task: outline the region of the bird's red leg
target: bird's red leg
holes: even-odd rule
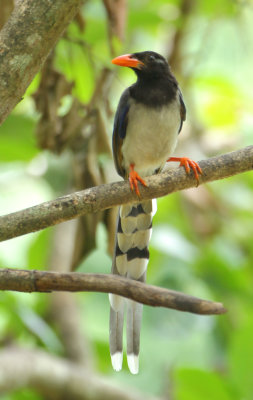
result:
[[[195,178],[197,182],[198,185],[199,183],[199,174],[202,174],[202,172],[201,168],[198,163],[192,160],[187,157],[171,157],[166,161],[169,162],[173,161],[180,162],[180,166],[182,166],[184,167],[187,174],[191,171],[189,170],[192,169],[194,173]]]
[[[138,186],[138,180],[143,186],[147,186],[146,182],[142,179],[134,169],[134,164],[130,164],[129,180],[131,191],[135,190],[136,193],[139,198],[140,196],[140,194]]]

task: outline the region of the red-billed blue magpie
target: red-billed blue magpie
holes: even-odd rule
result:
[[[180,158],[170,157],[176,147],[178,135],[186,117],[186,110],[182,95],[176,79],[173,75],[166,60],[160,55],[151,51],[146,51],[120,56],[112,60],[113,64],[129,67],[137,74],[137,81],[123,92],[116,112],[113,133],[113,153],[115,165],[118,173],[125,179],[129,179],[130,187],[136,192],[138,199],[135,204],[121,206],[119,211],[114,254],[112,268],[112,273],[144,282],[146,278],[146,272],[149,256],[148,246],[151,234],[153,209],[151,200],[145,201],[140,201],[140,194],[138,186],[138,181],[145,186],[144,177],[160,172],[167,161],[180,161],[180,165],[184,166],[187,173],[192,168],[198,182],[198,174],[201,170],[198,164],[186,157]],[[142,305],[114,294],[110,294],[110,350],[113,368],[117,371],[121,369],[123,356],[122,345],[123,325],[125,306],[127,307],[127,360],[130,371],[134,374],[138,373],[139,365],[139,353],[140,333],[142,314]]]

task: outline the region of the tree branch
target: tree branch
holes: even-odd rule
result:
[[[157,287],[115,275],[93,274],[69,273],[45,272],[34,270],[4,269],[0,271],[0,290],[10,290],[24,292],[35,292],[68,291],[72,292],[83,291],[91,291],[118,294],[144,304],[151,306],[158,306],[205,315],[226,313],[226,311],[222,304],[204,300],[172,290]]]
[[[5,25],[0,34],[0,91],[1,95],[0,112],[0,125],[15,106],[22,98],[28,86],[42,65],[49,53],[60,37],[78,10],[81,0],[55,0],[50,2],[47,0],[17,0],[15,8],[8,21]]]
[[[122,204],[133,202],[137,201],[136,195],[130,191],[128,182],[118,182],[116,183],[102,185],[77,192],[19,211],[0,217],[0,241],[2,241],[46,228],[71,219],[90,213],[96,212]],[[253,169],[253,145],[242,149],[203,161],[199,162],[204,174],[200,177],[200,184],[221,179]],[[140,187],[141,197],[143,200],[160,197],[174,192],[196,186],[196,182],[192,171],[188,177],[183,168],[178,168],[145,179],[149,187]]]
[[[46,398],[63,399],[94,400],[161,400],[161,398],[145,394],[141,394],[126,386],[120,387],[113,384],[110,380],[94,374],[78,364],[47,353],[41,350],[37,350],[23,349],[10,346],[0,351],[0,395],[8,391],[12,391],[27,387],[35,389]]]

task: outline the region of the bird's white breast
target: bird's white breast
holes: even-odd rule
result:
[[[136,172],[142,176],[152,175],[157,169],[163,167],[166,161],[172,154],[176,146],[179,128],[181,123],[179,99],[177,97],[173,102],[160,108],[152,108],[136,102],[131,104],[128,117],[128,123],[126,135],[122,147],[123,161],[124,167],[128,172],[130,164],[134,164]]]

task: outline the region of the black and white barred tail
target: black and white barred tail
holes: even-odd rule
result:
[[[112,273],[143,282],[146,280],[146,272],[149,256],[149,252],[148,247],[152,229],[152,217],[154,213],[152,209],[152,199],[131,205],[125,205],[120,207],[118,218],[115,245],[115,250],[112,267]],[[138,373],[139,365],[139,353],[140,333],[143,305],[141,304],[114,294],[109,294],[110,304],[110,350],[113,368],[117,371],[121,369],[123,357],[123,346],[122,344],[125,304],[127,308],[127,360],[130,371],[134,374]]]

